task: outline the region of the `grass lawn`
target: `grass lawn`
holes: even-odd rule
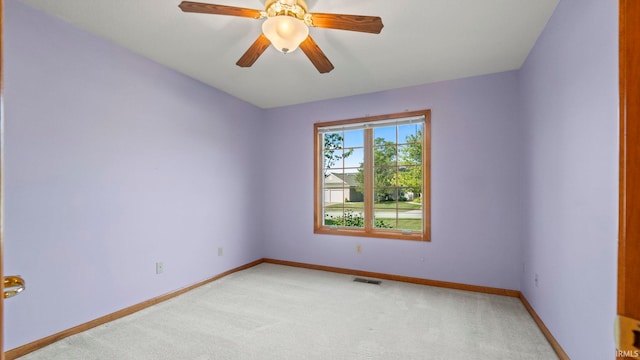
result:
[[[399,219],[398,222],[398,227],[399,229],[408,230],[418,230],[418,231],[422,229],[422,220],[420,219]]]
[[[396,228],[395,219],[380,219],[388,225],[390,225],[392,229],[409,230],[421,230],[422,226],[422,222],[421,219],[398,219],[398,225]]]
[[[338,209],[347,208],[351,209],[355,211],[360,210],[364,208],[364,202],[346,202],[344,203],[338,203],[326,205],[324,209]],[[411,210],[418,210],[422,208],[421,204],[414,203],[410,202],[397,202],[398,210],[402,210],[406,211]],[[396,202],[392,201],[388,201],[386,202],[382,202],[374,203],[374,208],[378,210],[382,210],[386,209],[395,210],[396,208]]]
[[[390,225],[392,229],[410,230],[414,230],[418,231],[422,229],[421,219],[398,219],[398,227],[395,226],[395,219],[381,219],[386,223],[384,224]],[[326,225],[341,225],[332,220],[328,219],[324,221]]]

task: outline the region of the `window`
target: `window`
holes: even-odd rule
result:
[[[314,124],[315,141],[314,162],[315,174],[314,191],[315,195],[314,228],[315,233],[425,241],[430,239],[430,110],[429,110]]]

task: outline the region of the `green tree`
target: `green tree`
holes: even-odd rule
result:
[[[396,169],[395,167],[397,158],[395,142],[387,141],[383,138],[377,138],[373,140],[375,145],[373,150],[374,160],[374,187],[379,201],[384,200],[391,195],[391,188],[396,186]],[[364,174],[363,165],[362,163],[356,175],[356,179],[359,184],[364,184]],[[363,191],[360,187],[358,190]]]
[[[324,141],[324,168],[328,170],[341,160],[351,155],[354,149],[344,149],[343,137],[341,133],[326,133],[323,135]],[[325,173],[325,176],[328,176],[328,173]]]
[[[407,145],[402,147],[399,152],[399,162],[401,165],[397,174],[397,182],[400,187],[404,187],[416,194],[421,195],[422,189],[422,132],[421,130],[415,135],[410,135],[406,137],[406,141]]]
[[[400,152],[400,156],[401,160],[409,163],[414,164],[420,165],[422,162],[422,130],[419,130],[416,135],[408,135],[405,140],[407,146],[403,147]]]

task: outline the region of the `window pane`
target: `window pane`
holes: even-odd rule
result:
[[[349,201],[352,206],[355,202],[359,208],[363,208],[364,196],[364,170],[362,167],[357,169],[348,169],[345,175],[345,180],[349,188]]]
[[[349,207],[344,209],[344,227],[353,227],[364,228],[364,216],[362,208],[355,208]]]
[[[334,204],[327,207],[325,211],[325,220],[324,224],[330,226],[364,228],[364,215],[362,207],[341,207],[336,204]]]
[[[343,149],[344,145],[343,136],[343,132],[334,132],[330,133],[323,134],[324,145],[323,143],[323,154],[324,168],[328,168],[343,167],[344,150]]]
[[[383,208],[395,208],[395,201],[397,197],[397,191],[395,187],[377,187],[377,185],[374,189],[374,207]]]
[[[421,165],[422,161],[422,148],[421,144],[417,143],[416,144],[402,145],[398,146],[398,165]]]
[[[397,219],[393,216],[391,216],[396,214],[386,213],[382,213],[376,212],[374,219],[374,229],[397,229]]]
[[[382,141],[396,143],[396,126],[391,126],[389,127],[382,127],[374,128],[374,139],[376,139],[376,145],[378,141],[378,139],[382,139]]]
[[[420,142],[422,137],[422,124],[412,124],[408,125],[398,126],[398,143],[411,143]]]
[[[345,196],[345,201],[351,203],[362,203],[364,199],[363,190],[364,185],[362,183],[363,177],[363,173],[360,171],[354,171],[350,172],[345,172],[343,179],[345,188],[346,189]]]
[[[342,168],[344,164],[343,161],[343,149],[336,149],[332,150],[328,150],[324,151],[324,168],[327,169],[338,168]]]
[[[421,201],[413,201],[417,199],[415,192],[408,188],[399,188],[398,191],[399,195],[398,210],[398,229],[402,230],[421,231],[422,229],[422,220],[423,214]]]
[[[407,192],[411,192],[413,197],[416,198],[420,197],[422,194],[422,166],[406,166],[400,168],[397,175],[398,186],[405,188]]]
[[[397,175],[397,182],[399,187],[405,188],[413,193],[415,197],[421,197],[423,175],[421,166],[407,166],[399,168]]]
[[[361,168],[364,164],[364,148],[350,148],[345,150],[344,168]]]
[[[397,149],[396,145],[390,143],[384,146],[376,146],[374,149],[374,166],[396,166]]]
[[[374,214],[374,228],[396,228],[397,208],[397,204],[396,199],[397,195],[395,187],[391,187],[387,188],[376,188],[375,191]]]
[[[364,130],[361,129],[359,130],[344,131],[344,146],[347,147],[364,147]]]
[[[328,169],[328,172],[326,172],[323,181],[323,188],[325,191],[324,195],[325,203],[342,203],[344,198],[342,195],[344,188],[344,182],[342,179],[344,175],[343,169]]]
[[[330,226],[343,226],[344,218],[343,220],[344,202],[344,190],[343,182],[341,178],[343,176],[343,172],[332,172],[324,179],[323,190],[323,196],[324,224]]]
[[[325,212],[324,223],[322,223],[326,226],[335,227],[340,227],[344,226],[344,218],[339,215],[341,214],[334,212],[336,211],[330,212],[332,211],[327,211]]]
[[[333,169],[328,172],[323,181],[323,203],[324,225],[342,227],[364,227],[363,201],[364,199],[361,186],[359,180],[362,176],[355,168],[350,172],[345,172],[344,169]]]
[[[376,198],[381,200],[374,204],[374,227],[382,229],[387,228],[410,231],[422,231],[422,205],[412,192],[405,188],[398,189],[379,189],[376,193]]]
[[[380,168],[376,167],[374,170],[374,186],[377,190],[377,188],[391,187],[396,186],[397,181],[397,177],[396,173],[397,167],[384,167]]]
[[[343,133],[341,132],[333,132],[331,133],[326,133],[323,135],[324,139],[324,149],[334,149],[343,148],[344,146],[343,137]]]
[[[422,219],[420,218],[416,218],[410,217],[412,218],[399,217],[398,222],[397,229],[405,231],[418,231],[416,232],[422,231]]]

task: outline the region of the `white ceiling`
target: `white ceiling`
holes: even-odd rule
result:
[[[270,46],[251,68],[240,68],[234,64],[261,33],[261,20],[207,14],[185,13],[178,8],[179,0],[20,0],[26,3],[131,50],[139,54],[262,108],[270,108],[359,94],[516,69],[520,68],[555,8],[559,0],[395,0],[307,0],[310,12],[339,13],[382,17],[384,27],[380,35],[311,27],[310,34],[336,68],[328,74],[320,74],[300,50],[284,55]],[[258,9],[264,9],[264,0],[200,0],[206,2]]]

